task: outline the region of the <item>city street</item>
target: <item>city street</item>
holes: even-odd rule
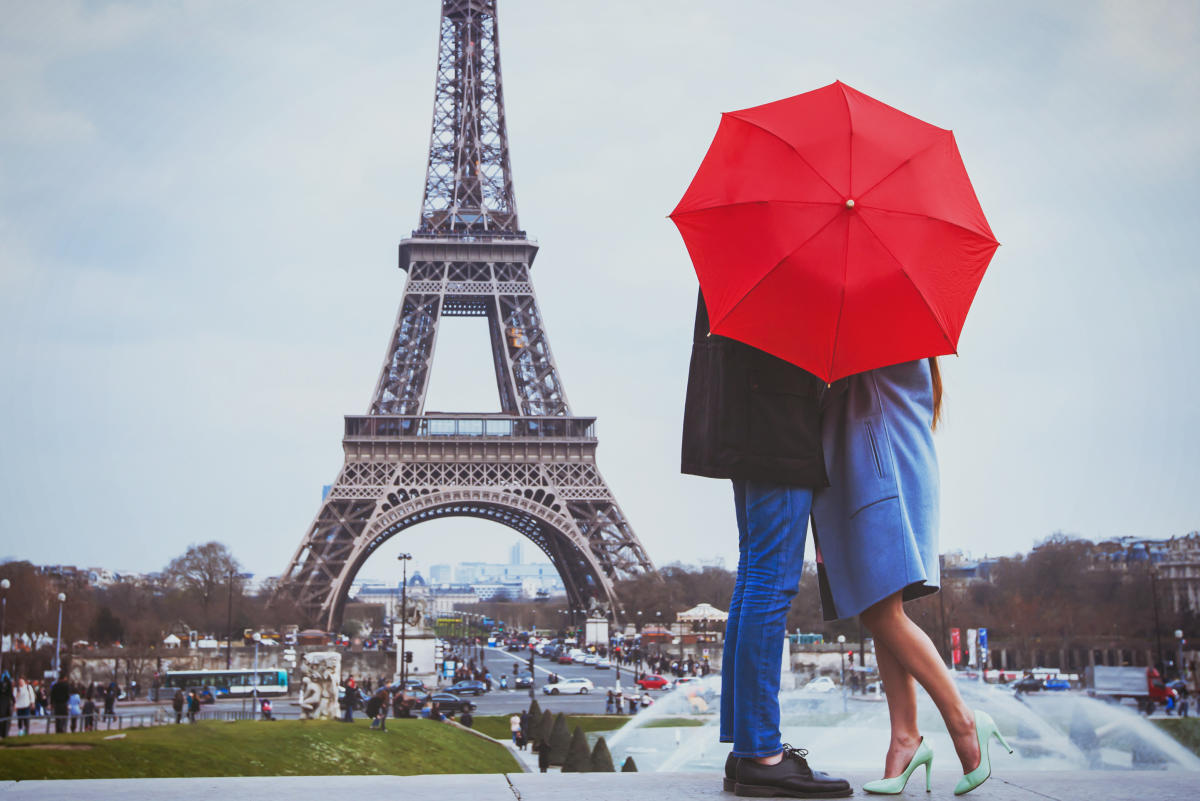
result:
[[[575,714],[604,714],[606,691],[615,687],[617,676],[616,667],[603,670],[580,664],[559,664],[540,656],[534,656],[535,680],[535,696],[542,706],[551,706],[554,710]],[[480,696],[468,696],[478,707],[475,714],[487,715],[508,713],[529,706],[529,689],[513,690],[513,663],[518,663],[522,674],[527,676],[529,651],[509,652],[501,648],[483,647],[484,661],[493,678],[493,691]],[[596,688],[587,695],[546,695],[543,690],[551,673],[557,673],[560,679],[580,677],[591,679]],[[116,712],[121,715],[153,714],[158,708],[171,715],[170,700],[157,704],[143,698],[135,702],[119,702]],[[250,699],[223,699],[202,706],[201,713],[250,711],[252,704]],[[297,687],[293,687],[290,696],[273,699],[274,714],[289,718],[298,715],[299,709],[296,700]],[[633,687],[634,671],[623,667],[620,672],[622,689],[627,694]],[[500,674],[508,675],[509,689],[499,689]],[[439,689],[431,677],[421,677],[431,689]],[[651,697],[657,698],[663,690],[649,690]],[[448,687],[452,682],[443,679],[441,688]]]

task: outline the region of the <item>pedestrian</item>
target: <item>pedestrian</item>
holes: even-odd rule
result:
[[[190,724],[196,723],[197,715],[200,710],[200,701],[196,690],[192,690],[188,693],[187,704],[187,717]]]
[[[70,732],[75,733],[80,722],[80,718],[82,711],[82,700],[79,686],[73,686],[68,700],[68,709],[70,717]]]
[[[84,702],[82,706],[82,722],[84,731],[93,731],[95,727],[96,710],[97,708],[95,702],[89,697]]]
[[[624,710],[623,697],[623,691],[619,688],[615,690],[613,695],[614,705],[615,714],[623,714]]]
[[[612,689],[609,689],[606,694],[606,699],[605,714],[612,714],[613,712],[614,694]]]
[[[460,723],[464,726],[469,728],[473,726],[473,716],[469,709],[464,709],[460,718]]]
[[[15,688],[10,674],[6,670],[0,673],[0,739],[7,739],[10,728],[10,721],[14,713],[14,698]]]
[[[847,781],[810,770],[799,749],[784,748],[779,729],[780,658],[788,609],[798,589],[804,565],[804,544],[814,488],[826,484],[820,437],[822,381],[814,375],[782,359],[738,341],[712,333],[704,294],[698,294],[683,424],[681,472],[731,481],[738,533],[739,561],[725,631],[718,740],[734,745],[726,760],[724,784],[728,791],[748,766],[747,782],[764,792],[801,787],[809,794],[850,795]]]
[[[65,672],[62,672],[50,688],[49,698],[51,711],[54,717],[55,733],[61,734],[66,732],[69,719],[69,701],[71,693],[71,689]]]
[[[115,704],[120,694],[120,689],[115,680],[110,682],[104,691],[104,718],[105,722],[115,722],[116,718],[115,711]]]
[[[514,744],[517,744],[518,736],[521,730],[521,720],[518,714],[514,713],[509,720],[511,736]]]
[[[372,719],[370,727],[379,729],[386,732],[386,720],[391,701],[386,686],[378,689],[368,702],[368,707],[365,714]],[[374,704],[374,710],[370,709],[372,704]]]
[[[272,721],[274,720],[272,712],[272,701],[268,698],[263,698],[260,703],[261,718],[268,721]]]
[[[546,739],[540,739],[537,744],[538,758],[538,765],[541,773],[547,773],[550,766],[550,747]]]
[[[182,688],[177,688],[172,699],[172,707],[174,711],[176,724],[180,725],[185,704],[185,696]]]
[[[630,715],[634,715],[637,713],[638,703],[639,700],[635,692],[627,698]]]
[[[17,715],[17,732],[18,736],[28,735],[30,720],[35,709],[36,699],[32,686],[23,678],[19,676],[14,694],[14,705]]]

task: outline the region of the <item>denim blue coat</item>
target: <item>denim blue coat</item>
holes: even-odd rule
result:
[[[815,491],[812,514],[824,617],[828,620],[851,617],[901,589],[905,601],[936,592],[940,581],[938,558],[939,478],[931,427],[933,412],[932,378],[928,360],[923,359],[855,374],[832,384],[823,402],[822,443],[830,486]]]

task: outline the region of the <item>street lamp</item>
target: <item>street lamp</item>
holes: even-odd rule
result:
[[[846,698],[845,669],[844,646],[846,640],[846,636],[838,634],[837,640],[839,647],[839,652],[841,664],[841,681],[842,687],[841,689],[843,701],[843,711],[846,712]]]
[[[1182,629],[1175,629],[1174,634],[1177,641],[1177,660],[1176,665],[1178,678],[1186,682],[1184,671],[1183,653],[1184,635]]]
[[[6,626],[6,613],[7,591],[11,587],[11,583],[7,578],[0,580],[0,591],[3,591],[3,596],[0,596],[0,672],[2,672],[3,666],[3,644],[5,636]]]
[[[231,670],[232,623],[232,611],[233,589],[234,571],[231,569],[228,574],[227,613],[227,632],[226,655],[226,671]]]
[[[253,681],[252,688],[253,702],[252,719],[257,719],[259,711],[258,694],[259,675],[258,674],[258,663],[259,647],[262,637],[260,632],[255,631],[252,636],[255,645]]]
[[[59,602],[58,623],[56,642],[54,671],[56,680],[61,671],[60,653],[61,651],[61,635],[63,606],[67,596],[60,592],[57,597]]]
[[[400,652],[398,657],[401,688],[402,693],[406,691],[406,676],[407,672],[406,651],[406,630],[407,608],[406,601],[407,579],[407,562],[413,558],[410,553],[399,553],[396,558],[402,563],[401,612],[401,637]]]

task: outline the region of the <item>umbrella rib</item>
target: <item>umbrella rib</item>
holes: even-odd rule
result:
[[[984,239],[998,245],[1000,244],[993,236],[983,233],[956,222],[924,213],[894,209],[890,209],[877,206],[864,206],[864,208],[874,211],[922,218],[939,222],[954,227]]]
[[[900,271],[911,284],[926,307],[953,353],[957,355],[957,345],[951,341],[939,314],[934,309],[925,294],[908,272],[905,266],[887,246],[866,220],[859,217],[860,221],[898,266]]]
[[[724,321],[757,287],[780,267],[787,260],[806,245],[838,219],[839,215],[835,214],[823,226],[785,255],[768,270],[749,288],[744,292],[742,297],[735,303],[718,319],[710,321],[710,331],[714,331],[717,325]]]
[[[713,210],[742,206],[773,203],[778,204],[840,206],[840,203],[832,201],[813,201],[770,199],[763,200],[739,201],[690,209],[680,212],[673,212],[667,216],[673,219],[679,216]]]
[[[838,198],[843,198],[843,193],[834,187],[830,181],[810,163],[798,149],[791,143],[778,134],[758,123],[733,114],[734,118],[746,123],[763,131],[782,142],[794,152],[800,160],[836,194]]]
[[[844,312],[846,293],[846,286],[849,264],[850,225],[847,225],[845,247],[843,257],[843,273],[841,285],[841,296],[839,304],[838,315],[834,328],[833,341],[831,345],[829,363],[827,374],[832,380],[833,374],[833,369],[840,330],[840,324]],[[827,386],[831,386],[831,382],[827,381]]]

